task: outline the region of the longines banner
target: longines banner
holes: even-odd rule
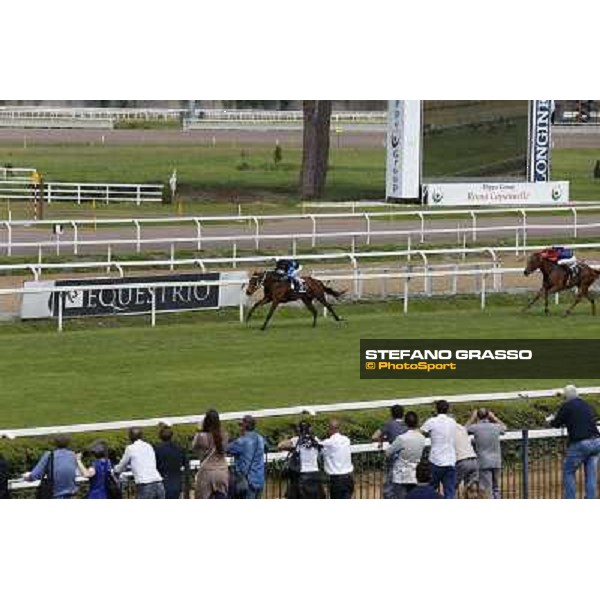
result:
[[[409,100],[393,100],[388,102],[387,158],[386,163],[386,199],[418,199],[420,194],[421,148],[421,101]]]
[[[360,339],[360,379],[562,379],[568,381],[597,377],[600,369],[600,340],[592,339],[501,340],[411,339]]]
[[[236,305],[239,301],[240,286],[226,286],[185,285],[188,282],[211,281],[220,281],[243,278],[247,273],[210,273],[90,279],[32,282],[27,282],[24,287],[31,289],[52,287],[58,291],[62,287],[95,286],[93,289],[60,293],[54,292],[44,292],[24,294],[21,310],[21,319],[58,317],[58,302],[63,301],[63,318],[108,315],[125,315],[149,313],[152,309],[152,287],[156,295],[156,312],[171,312],[208,309]],[[112,289],[106,289],[106,286],[119,285],[124,283],[147,284],[149,287]],[[181,285],[170,287],[160,287],[160,282],[180,282]]]
[[[424,203],[433,206],[489,206],[540,205],[557,205],[569,203],[569,181],[558,181],[542,183],[517,182],[497,183],[439,183],[424,185],[422,190]]]
[[[550,178],[551,144],[551,119],[553,102],[550,100],[531,100],[529,106],[529,137],[528,160],[528,180],[532,182],[548,182]]]

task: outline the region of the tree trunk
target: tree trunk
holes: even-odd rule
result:
[[[302,166],[300,176],[300,192],[302,197],[306,199],[320,198],[323,193],[327,174],[330,138],[330,127],[332,104],[331,100],[304,100],[303,105],[303,149]]]

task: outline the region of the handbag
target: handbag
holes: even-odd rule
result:
[[[123,496],[120,482],[114,471],[110,462],[109,461],[107,469],[105,473],[105,485],[107,497],[109,499],[122,499]]]
[[[300,476],[301,470],[301,462],[299,446],[300,439],[299,437],[293,449],[289,451],[284,463],[282,470],[282,476],[288,479]]]
[[[36,492],[36,499],[52,499],[54,495],[54,451],[51,451],[43,474]]]
[[[258,449],[258,436],[256,439],[255,448],[247,469],[245,473],[234,472],[233,477],[233,499],[246,499],[251,487],[249,483],[248,476],[254,462]]]

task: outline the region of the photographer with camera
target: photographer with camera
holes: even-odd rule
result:
[[[287,450],[291,453],[288,458],[288,488],[286,492],[286,499],[321,499],[325,497],[318,461],[321,445],[320,441],[313,435],[310,423],[302,420],[297,427],[297,435],[278,444],[278,450]]]

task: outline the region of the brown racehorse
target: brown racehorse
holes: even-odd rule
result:
[[[584,263],[578,263],[579,273],[574,277],[562,266],[542,256],[540,252],[536,252],[528,257],[524,275],[527,276],[539,269],[543,276],[542,287],[531,301],[527,305],[524,310],[529,309],[544,294],[545,302],[545,313],[549,315],[548,300],[548,295],[577,287],[577,291],[575,299],[563,316],[568,316],[583,297],[587,298],[591,304],[592,315],[595,315],[595,301],[589,289],[600,276],[600,271],[593,268]]]
[[[254,272],[251,276],[246,289],[246,295],[251,296],[262,286],[265,295],[249,309],[246,320],[248,323],[256,307],[271,303],[269,310],[261,329],[265,330],[272,316],[279,304],[301,300],[313,316],[313,328],[317,325],[317,311],[313,304],[314,299],[319,301],[333,316],[338,321],[342,321],[328,301],[326,295],[330,295],[338,299],[345,291],[339,292],[325,285],[319,280],[308,276],[303,278],[305,288],[305,292],[298,292],[293,289],[290,282],[272,271]]]

